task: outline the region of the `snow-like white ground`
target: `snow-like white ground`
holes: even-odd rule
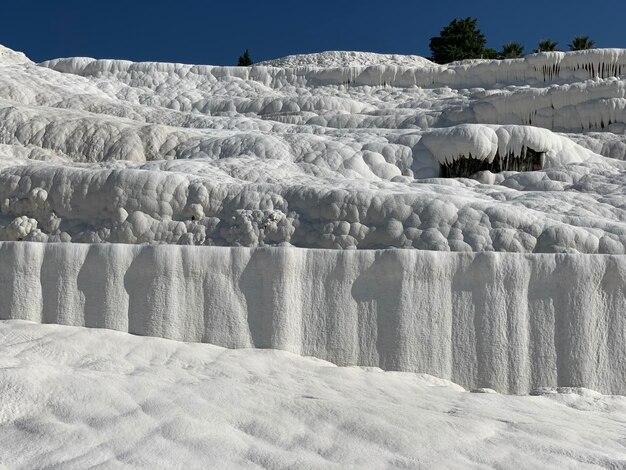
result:
[[[154,338],[142,338],[116,332],[14,321],[0,323],[0,465],[8,469],[53,468],[271,468],[374,468],[485,469],[489,468],[544,469],[617,469],[626,466],[626,397],[602,395],[586,389],[546,389],[537,391],[537,396],[511,396],[489,393],[471,393],[451,383],[425,375],[360,368],[342,368],[323,361],[274,350],[229,350],[210,345],[182,343]]]

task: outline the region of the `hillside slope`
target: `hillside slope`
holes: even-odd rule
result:
[[[293,67],[309,56],[286,60],[284,67],[216,67],[75,58],[53,60],[37,65],[3,49],[0,79],[0,240],[58,241],[243,246],[285,246],[339,249],[411,248],[444,251],[576,252],[618,254],[626,252],[626,212],[623,205],[626,162],[626,50],[610,49],[530,55],[526,59],[437,66],[416,59],[355,54],[364,64],[390,60],[391,64],[349,66],[352,54],[324,53],[316,56],[324,67]]]

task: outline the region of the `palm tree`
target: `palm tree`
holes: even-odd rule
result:
[[[511,58],[518,58],[523,56],[523,47],[520,43],[514,42],[510,42],[503,45],[502,49],[501,56],[506,59]]]
[[[550,39],[546,39],[540,41],[537,48],[534,52],[554,51],[556,50],[557,42]]]
[[[592,40],[587,36],[576,36],[568,46],[571,51],[576,51],[594,48],[595,44],[593,40]]]

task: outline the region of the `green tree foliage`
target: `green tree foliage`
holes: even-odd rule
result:
[[[484,48],[481,58],[486,59],[499,59],[500,55],[498,51],[496,49],[492,48]]]
[[[523,56],[523,47],[520,43],[514,42],[510,42],[503,45],[501,54],[502,58],[509,59],[514,58],[518,58]]]
[[[540,41],[537,48],[535,52],[555,51],[558,43],[555,41],[549,39],[545,39]]]
[[[486,41],[485,37],[481,31],[476,27],[477,18],[469,18],[463,19],[455,19],[440,31],[440,35],[431,38],[429,46],[432,53],[432,59],[438,63],[443,64],[459,60],[481,58],[485,49]]]
[[[246,49],[243,55],[239,57],[238,64],[238,66],[249,66],[253,65],[253,62],[250,56],[249,51],[250,50]]]
[[[594,41],[593,41],[587,36],[576,36],[568,46],[571,51],[576,51],[588,49],[592,49],[595,45]]]

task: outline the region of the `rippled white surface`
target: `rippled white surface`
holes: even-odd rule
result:
[[[11,469],[57,467],[74,470],[98,465],[104,468],[200,468],[205,466],[227,468],[419,468],[582,468],[586,469],[621,468],[626,462],[626,398],[602,395],[585,389],[544,389],[536,396],[517,397],[490,393],[470,393],[451,383],[427,375],[384,371],[372,368],[341,368],[323,361],[274,350],[227,350],[215,346],[137,337],[117,332],[13,321],[0,323],[0,440],[0,462]]]

